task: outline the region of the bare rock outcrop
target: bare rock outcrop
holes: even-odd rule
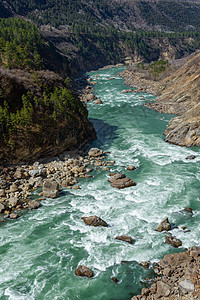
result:
[[[200,51],[197,51],[183,66],[170,76],[160,82],[160,86],[159,93],[162,95],[158,97],[154,103],[147,104],[147,106],[162,113],[169,113],[178,115],[178,117],[173,118],[169,123],[167,128],[164,133],[166,136],[165,141],[178,145],[190,147],[191,146],[200,146],[200,88],[199,90],[200,82]]]
[[[152,284],[150,288],[143,288],[141,294],[133,297],[132,300],[140,300],[138,299],[147,300],[157,299],[166,300],[178,300],[176,299],[187,300],[200,299],[200,248],[196,247],[188,249],[186,252],[176,253],[165,255],[163,259],[158,262],[154,269],[160,276],[155,278],[155,282]]]

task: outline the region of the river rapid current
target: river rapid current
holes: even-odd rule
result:
[[[111,172],[121,172],[135,181],[138,185],[122,190],[118,190],[111,187],[108,181],[108,171],[93,171],[93,179],[82,179],[79,183],[81,189],[63,193],[56,200],[48,199],[43,201],[40,209],[24,214],[17,220],[10,220],[1,224],[0,247],[0,299],[19,300],[77,300],[128,300],[134,295],[139,293],[144,286],[141,281],[150,276],[151,271],[143,269],[138,263],[149,260],[154,263],[168,253],[183,251],[184,248],[200,245],[200,197],[199,193],[200,167],[200,156],[198,148],[185,148],[165,143],[163,133],[169,121],[173,116],[159,113],[142,106],[147,99],[154,100],[153,95],[142,93],[120,93],[124,89],[129,89],[117,75],[124,68],[113,68],[89,73],[89,76],[99,82],[95,86],[95,95],[101,98],[104,104],[98,105],[90,101],[88,106],[89,116],[96,129],[98,138],[91,143],[90,147],[99,147],[105,151],[109,151],[108,160],[115,160],[116,164],[111,167]],[[159,222],[166,217],[179,227],[172,231],[173,235],[182,240],[183,246],[177,249],[164,243],[166,233],[161,233],[154,230]],[[108,228],[86,226],[80,217],[97,215],[110,224]],[[94,271],[94,278],[83,278],[75,276],[74,271],[79,264],[85,265]],[[134,241],[133,245],[114,239],[117,235],[131,235]],[[186,207],[191,207],[194,213],[192,216],[182,211]],[[133,165],[138,168],[134,171],[126,171],[127,165]],[[194,160],[185,160],[188,155],[197,155]],[[116,277],[120,282],[116,285],[110,278]],[[190,231],[185,234],[181,226],[186,226]],[[97,73],[101,77],[94,77]]]

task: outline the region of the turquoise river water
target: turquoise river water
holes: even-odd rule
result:
[[[39,209],[22,215],[18,220],[1,223],[0,250],[0,299],[21,300],[73,300],[77,299],[86,300],[128,300],[145,286],[140,282],[148,276],[150,271],[142,268],[138,262],[149,260],[154,262],[162,258],[165,254],[182,250],[187,247],[199,245],[200,231],[200,198],[199,191],[200,169],[200,157],[198,148],[184,148],[165,143],[163,134],[168,122],[172,116],[155,112],[143,106],[145,99],[154,100],[153,95],[142,93],[133,93],[121,94],[122,89],[128,88],[117,75],[124,68],[115,68],[88,73],[93,79],[95,74],[100,75],[95,86],[95,94],[102,99],[103,105],[88,104],[89,116],[97,131],[98,139],[89,145],[100,147],[105,151],[111,151],[107,158],[116,161],[116,165],[110,170],[123,172],[137,183],[137,186],[121,190],[113,189],[108,182],[107,171],[95,171],[93,179],[82,179],[79,183],[81,189],[63,193],[55,200],[48,199],[42,202],[43,206]],[[159,233],[154,230],[157,224],[166,216],[180,228],[173,230],[173,235],[181,239],[183,243],[181,249],[176,249],[165,243],[165,233]],[[97,215],[103,219],[109,224],[108,228],[89,227],[83,224],[81,216]],[[94,271],[95,277],[91,279],[75,277],[74,271],[78,264],[83,264],[89,267]],[[117,235],[126,234],[132,236],[134,241],[133,245],[113,239]],[[192,208],[194,212],[193,216],[185,214],[181,211],[188,206]],[[125,169],[129,165],[135,165],[138,170],[130,172]],[[194,154],[198,157],[193,160],[186,160],[185,157]],[[191,232],[185,233],[180,226],[186,226]],[[110,277],[118,277],[119,283],[115,284]]]

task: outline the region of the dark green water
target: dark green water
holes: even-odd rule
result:
[[[104,105],[96,105],[90,102],[89,116],[96,128],[99,138],[91,144],[111,152],[108,158],[116,161],[116,165],[110,171],[120,171],[136,181],[137,186],[123,190],[112,189],[107,181],[106,172],[96,172],[93,179],[84,179],[80,181],[81,190],[74,190],[69,194],[63,194],[56,200],[45,200],[41,209],[23,215],[19,220],[7,222],[1,225],[0,248],[0,299],[25,300],[35,299],[40,300],[47,299],[116,300],[129,299],[145,286],[139,282],[149,276],[149,272],[140,267],[138,262],[146,260],[156,261],[168,253],[183,250],[183,248],[199,244],[200,216],[199,212],[200,204],[199,188],[200,172],[200,158],[198,149],[188,149],[168,144],[163,141],[163,133],[171,116],[157,113],[142,106],[142,97],[154,100],[152,95],[146,94],[121,94],[121,90],[128,87],[123,85],[123,79],[116,77],[121,68],[117,68],[96,72],[91,72],[90,76],[101,74],[95,89],[96,95],[102,99]],[[183,247],[177,250],[164,243],[165,234],[154,231],[157,224],[167,215],[170,221],[180,226],[187,226],[192,232],[184,233],[182,229],[174,229],[172,233],[183,241]],[[94,228],[85,226],[80,217],[95,214],[100,216],[111,226],[107,228]],[[85,264],[94,271],[95,277],[91,279],[75,277],[74,271],[78,264]],[[114,236],[122,234],[131,235],[135,241],[133,245],[114,240]],[[194,211],[193,216],[182,213],[182,209],[188,206],[192,207]],[[125,167],[131,164],[138,166],[135,172],[127,171]],[[192,153],[198,156],[195,160],[189,161],[184,158]],[[110,277],[117,277],[120,282],[116,285],[111,281]],[[114,80],[107,80],[114,76]],[[121,261],[130,261],[122,264]]]

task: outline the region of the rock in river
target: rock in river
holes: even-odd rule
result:
[[[102,155],[103,153],[103,151],[101,149],[97,148],[91,148],[88,153],[89,156],[92,157],[97,157]]]
[[[113,175],[107,180],[111,183],[114,181],[119,179],[126,178],[126,176],[125,175],[121,173],[117,173],[117,174],[112,173],[110,173],[115,175]]]
[[[36,209],[40,207],[41,206],[40,202],[36,201],[37,200],[33,200],[28,203],[28,207],[31,209]]]
[[[133,186],[137,185],[136,184],[134,181],[126,177],[125,178],[114,180],[111,184],[111,186],[115,188],[122,189]]]
[[[164,218],[158,226],[157,225],[156,231],[162,232],[160,231],[167,231],[171,230],[171,225],[168,219],[169,218],[165,218],[165,220]]]
[[[82,265],[79,265],[75,271],[75,273],[77,276],[86,277],[90,278],[94,276],[92,271],[87,267]]]
[[[128,166],[127,169],[128,171],[132,171],[136,170],[136,167],[132,165]]]
[[[81,218],[85,223],[86,224],[90,226],[95,226],[95,227],[99,226],[108,227],[108,224],[103,220],[97,216],[90,216],[88,217],[83,217]]]
[[[120,235],[122,236],[116,236],[115,239],[124,241],[128,243],[133,244],[132,237],[130,236],[124,235]]]
[[[47,198],[57,198],[59,193],[59,187],[58,183],[52,180],[46,180],[43,185],[43,196]]]
[[[182,244],[181,240],[180,240],[173,236],[166,236],[166,241],[164,242],[170,244],[174,247],[177,248],[182,245]]]
[[[17,219],[18,217],[19,216],[15,213],[11,213],[9,217],[11,219]]]

